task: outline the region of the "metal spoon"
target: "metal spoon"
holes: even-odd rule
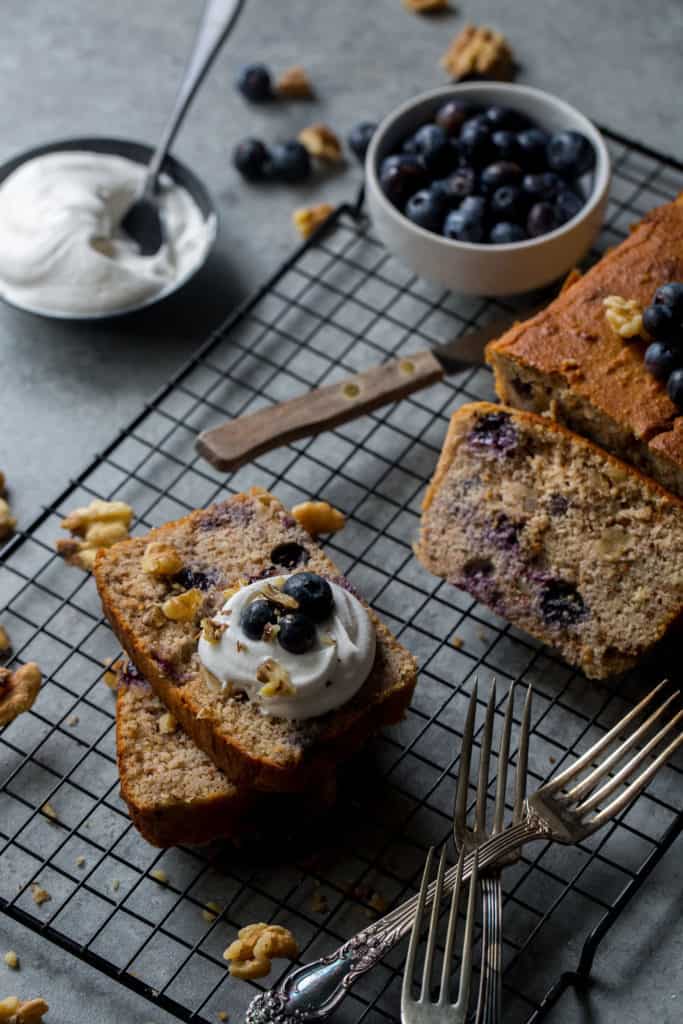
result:
[[[158,177],[165,158],[192,99],[220,48],[234,25],[245,0],[207,0],[197,34],[193,50],[177,95],[175,105],[160,141],[151,159],[139,194],[122,218],[120,227],[138,245],[141,255],[150,256],[156,253],[163,243],[164,234],[157,196]]]

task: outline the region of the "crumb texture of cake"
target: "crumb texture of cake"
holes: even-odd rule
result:
[[[683,497],[683,438],[680,413],[667,394],[665,386],[650,374],[643,363],[647,340],[636,337],[621,337],[605,315],[605,300],[614,295],[641,308],[647,307],[659,285],[683,278],[683,197],[674,202],[652,210],[621,245],[607,253],[590,271],[559,295],[547,308],[529,320],[516,325],[487,347],[487,359],[494,369],[497,395],[503,403],[532,412],[552,412],[561,423],[584,435],[650,475],[667,488]]]
[[[629,466],[545,417],[484,402],[462,407],[454,414],[435,475],[426,496],[416,555],[427,569],[467,592],[499,614],[557,650],[590,678],[604,678],[628,669],[680,619],[683,608],[683,502]]]
[[[234,588],[259,579],[305,569],[351,588],[331,561],[274,496],[258,489],[231,499],[99,552],[94,572],[105,612],[128,655],[178,722],[213,762],[233,779],[255,789],[300,790],[309,788],[317,774],[332,775],[339,761],[353,754],[380,726],[400,721],[412,695],[416,679],[416,662],[369,609],[376,634],[376,657],[369,676],[352,700],[320,718],[299,722],[266,716],[241,694],[220,689],[201,665],[196,651],[202,621],[217,614]],[[184,567],[172,576],[164,576],[142,569],[145,552],[151,541],[173,547]],[[202,600],[188,602],[188,617],[168,618],[163,610],[170,598],[195,591]]]

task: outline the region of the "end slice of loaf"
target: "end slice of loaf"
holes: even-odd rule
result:
[[[118,672],[116,711],[116,746],[122,796],[128,807],[132,821],[145,839],[154,846],[199,845],[223,838],[244,840],[264,835],[292,820],[294,814],[317,815],[332,807],[336,792],[335,777],[317,779],[309,792],[302,796],[257,793],[237,784],[215,766],[209,758],[172,719],[170,713],[148,684],[130,664]]]
[[[353,754],[379,727],[401,720],[416,683],[417,663],[370,610],[377,637],[377,655],[369,677],[351,701],[321,718],[300,722],[268,717],[240,694],[225,696],[201,671],[196,649],[201,618],[215,613],[225,601],[224,591],[243,581],[299,570],[315,571],[350,588],[334,564],[273,496],[259,489],[242,495],[99,552],[94,571],[104,610],[126,652],[159,697],[200,748],[237,783],[253,789],[292,791],[310,788],[317,777],[334,775],[337,763]],[[150,540],[173,545],[183,567],[174,577],[157,577],[142,569],[143,554]],[[162,614],[161,605],[179,589],[198,589],[203,599],[191,622],[171,621]]]
[[[651,302],[656,288],[667,282],[683,279],[683,197],[652,210],[621,244],[606,254],[587,274],[559,295],[548,307],[524,323],[518,323],[487,347],[487,361],[493,366],[497,396],[504,404],[539,413],[549,411],[564,424],[654,477],[659,483],[683,497],[683,417],[668,396],[664,384],[654,379],[643,364],[647,341],[637,338],[626,340],[617,335],[605,319],[604,299],[611,294],[637,301],[643,308]]]
[[[437,468],[425,499],[417,556],[430,571],[450,581],[518,626],[554,648],[591,678],[602,678],[627,670],[680,619],[683,609],[683,502],[626,464],[545,417],[487,403],[464,405],[453,416]]]

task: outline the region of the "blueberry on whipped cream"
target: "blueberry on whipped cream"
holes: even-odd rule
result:
[[[258,580],[231,593],[223,607],[211,622],[219,629],[203,632],[198,645],[199,660],[225,691],[241,691],[266,714],[294,720],[302,720],[323,715],[349,701],[366,680],[374,662],[376,641],[375,631],[367,610],[358,598],[340,585],[310,571]]]

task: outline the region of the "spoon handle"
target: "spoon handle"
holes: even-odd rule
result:
[[[153,193],[161,167],[189,105],[217,53],[233,27],[245,0],[206,0],[206,2],[191,55],[178,91],[174,107],[165,128],[161,139],[150,162],[143,187],[143,195]]]

